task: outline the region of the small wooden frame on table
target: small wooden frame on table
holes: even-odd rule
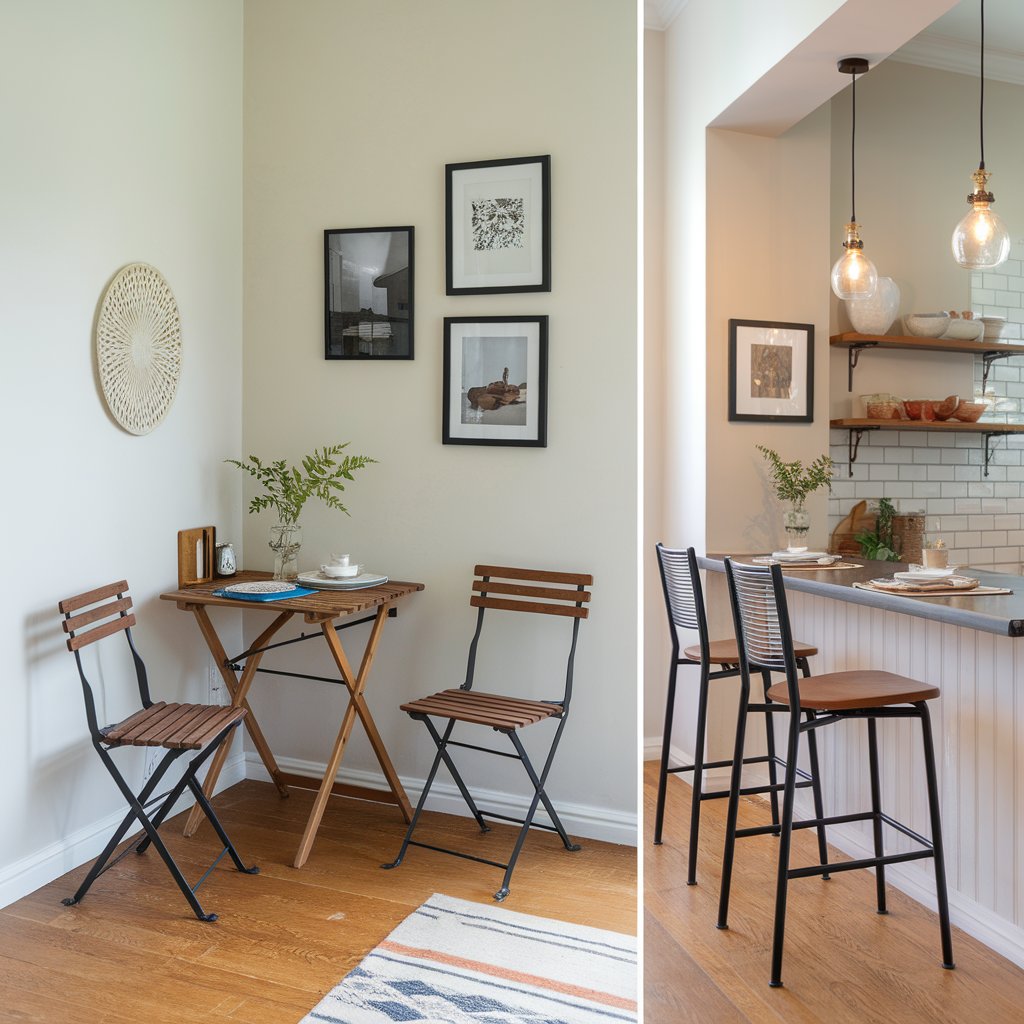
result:
[[[376,359],[393,360],[413,358],[414,254],[414,227],[400,227],[327,229],[324,233],[325,308],[325,359]]]
[[[526,446],[546,447],[547,375],[547,316],[510,316],[506,317],[448,317],[444,321],[443,392],[443,444]]]
[[[446,295],[551,291],[550,228],[550,156],[542,156],[447,164],[446,169]]]
[[[813,423],[813,372],[814,325],[810,324],[729,319],[729,421],[740,421]]]

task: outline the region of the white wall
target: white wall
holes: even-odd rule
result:
[[[0,906],[86,860],[103,845],[124,804],[89,744],[77,673],[60,631],[57,600],[127,576],[141,621],[136,634],[156,694],[171,699],[206,697],[207,666],[193,621],[155,597],[176,580],[176,530],[209,522],[238,537],[241,489],[219,464],[240,447],[241,175],[241,3],[170,0],[140,4],[124,0],[9,2],[0,3],[0,116],[4,139],[4,187],[0,195],[0,333],[6,360],[0,375],[0,432],[5,470],[0,515],[6,545],[0,613],[0,647],[4,652],[4,742],[1,748]],[[129,436],[108,417],[96,382],[92,331],[101,295],[116,270],[137,260],[159,267],[176,295],[182,318],[183,368],[178,396],[165,421],[148,437]],[[114,721],[137,702],[134,678],[120,660],[107,655],[95,669],[105,691],[100,714]],[[142,771],[142,753],[128,751],[123,762],[131,782]]]
[[[387,626],[368,696],[400,773],[413,789],[426,773],[432,748],[424,729],[397,709],[404,699],[461,682],[472,625],[467,591],[475,562],[589,571],[595,578],[592,616],[582,627],[577,663],[577,699],[549,788],[577,832],[632,842],[635,826],[636,538],[636,13],[631,0],[522,0],[500,24],[474,0],[422,5],[403,0],[293,3],[258,0],[245,4],[245,415],[242,450],[295,460],[314,446],[341,440],[379,460],[345,492],[352,518],[309,505],[301,564],[311,566],[341,546],[375,569],[427,584]],[[447,298],[444,294],[444,163],[542,153],[552,154],[552,293]],[[546,449],[443,446],[440,441],[442,317],[499,314],[550,315],[549,443]],[[416,225],[415,361],[366,363],[323,361],[322,231],[325,227]],[[254,704],[274,749],[295,769],[315,770],[330,750],[343,704],[339,690],[263,678],[254,687]],[[513,648],[479,684],[486,690],[525,685],[549,694],[563,672],[562,638]],[[357,727],[341,775],[373,781],[377,765]],[[245,523],[246,563],[269,565],[266,515]],[[486,788],[511,790],[509,762],[489,760],[471,770]],[[323,668],[323,652],[306,649],[292,663]],[[362,627],[345,638],[358,649],[367,631]]]

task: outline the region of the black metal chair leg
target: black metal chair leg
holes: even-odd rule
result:
[[[880,782],[877,735],[877,724],[875,719],[871,718],[867,720],[871,800],[873,819],[873,837],[875,858],[884,857]],[[887,914],[885,884],[885,866],[880,864],[875,867],[877,907],[878,914]]]
[[[773,826],[779,824],[779,814],[778,791],[774,788],[777,784],[777,765],[775,747],[774,714],[770,713],[763,714],[766,734],[766,746],[769,781],[772,788],[769,795]],[[764,701],[769,704],[768,691],[771,685],[771,674],[769,670],[762,668],[761,673],[764,692]]]
[[[432,764],[416,807],[397,856],[392,862],[381,864],[381,868],[390,870],[400,865],[406,853],[413,834],[442,760],[442,753],[439,747]],[[444,735],[444,740],[447,741],[455,724],[453,720],[448,723]]]
[[[696,886],[696,874],[701,807],[702,801],[707,708],[709,693],[709,668],[702,664],[699,689],[697,726],[694,743],[690,825],[687,884]]]
[[[539,789],[540,800],[550,819],[566,850],[570,852],[580,852],[581,846],[570,839],[553,805],[535,773],[531,763],[521,757],[520,759],[535,789]],[[561,723],[552,742],[555,747],[561,735],[562,727]],[[514,746],[519,746],[514,741]]]
[[[668,682],[668,690],[664,723],[663,738],[659,774],[659,780],[653,841],[655,845],[661,845],[667,787],[668,769],[675,699],[678,664],[677,649],[674,648]]]
[[[198,782],[193,774],[189,777],[188,785],[211,825],[220,839],[238,871],[247,874],[258,874],[260,870],[258,866],[246,867],[241,859]]]
[[[749,681],[741,675],[736,734],[728,804],[717,927],[722,930],[728,928],[728,911],[732,870],[735,850],[736,832],[742,775],[747,709],[749,701]]]
[[[809,730],[807,737],[809,763],[812,779],[812,796],[816,819],[824,819],[824,807],[821,788],[817,738],[814,730]],[[828,850],[825,824],[819,824],[816,828],[818,842],[819,862],[823,865],[828,864]],[[808,721],[813,721],[816,716],[814,711],[806,711]],[[830,879],[830,873],[825,873],[821,876],[825,881]]]
[[[450,721],[443,738],[439,735],[429,718],[423,717],[423,722],[430,733],[444,763],[457,786],[467,806],[482,832],[487,833],[490,829],[477,807],[466,785],[447,750],[447,743],[454,725],[454,720]]]
[[[795,799],[796,769],[798,757],[800,728],[798,716],[794,714],[791,718],[787,755],[787,765],[779,840],[779,854],[777,878],[776,901],[770,987],[782,987],[781,979],[789,873],[789,867]]]
[[[925,702],[920,702],[915,705],[919,710],[921,718],[933,846],[937,903],[939,918],[943,960],[943,968],[955,969],[953,956],[941,826],[940,801],[934,754],[934,748],[929,711]]]

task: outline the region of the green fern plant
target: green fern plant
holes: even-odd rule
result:
[[[834,461],[828,456],[823,454],[811,462],[806,468],[800,460],[789,462],[783,461],[776,451],[761,445],[755,445],[769,463],[769,470],[778,498],[783,501],[791,503],[798,510],[802,509],[809,494],[822,487],[830,488]]]
[[[237,467],[257,480],[265,492],[253,498],[249,504],[248,513],[256,513],[269,508],[275,509],[282,524],[296,524],[306,502],[313,497],[319,498],[327,506],[349,514],[337,493],[346,490],[342,481],[354,481],[352,473],[378,461],[363,455],[341,455],[349,443],[323,447],[302,458],[301,467],[289,465],[284,459],[266,463],[252,454],[246,461],[232,459],[224,460]]]

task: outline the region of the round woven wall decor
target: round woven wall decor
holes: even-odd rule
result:
[[[174,399],[181,372],[181,333],[178,307],[170,288],[160,272],[148,264],[136,263],[127,266],[117,273],[104,295],[96,328],[96,351],[101,385],[105,401],[113,416],[124,429],[135,435],[148,434],[164,419]]]

